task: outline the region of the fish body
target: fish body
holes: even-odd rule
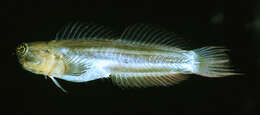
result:
[[[112,81],[118,85],[124,87],[138,87],[161,86],[166,86],[178,83],[180,81],[186,79],[188,74],[196,74],[207,77],[222,77],[230,75],[236,75],[228,64],[229,60],[226,53],[226,49],[222,47],[205,47],[192,50],[187,50],[176,47],[169,44],[175,35],[169,33],[150,26],[142,25],[135,25],[128,28],[118,37],[112,36],[111,31],[104,29],[104,27],[90,25],[84,26],[75,24],[70,27],[65,29],[61,37],[57,37],[56,40],[45,42],[35,42],[23,44],[17,48],[17,52],[19,61],[25,69],[34,73],[44,75],[50,77],[58,87],[65,91],[54,78],[62,79],[73,82],[85,82],[102,78],[112,78]]]

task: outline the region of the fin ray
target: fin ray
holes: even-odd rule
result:
[[[58,81],[56,81],[56,79],[54,77],[50,76],[50,77],[54,84],[64,92],[67,93],[67,91],[60,85]]]
[[[66,64],[66,70],[65,74],[68,75],[79,76],[84,73],[89,69],[86,64],[86,62],[87,60],[80,56],[70,56],[64,55],[64,60]]]
[[[198,62],[197,66],[197,70],[193,73],[206,77],[222,77],[230,75],[240,75],[240,73],[236,73],[234,69],[230,64],[228,56],[226,51],[229,51],[224,47],[219,47],[211,46],[209,47],[204,47],[193,50],[196,53]]]
[[[117,38],[117,33],[113,32],[112,30],[105,26],[92,23],[87,24],[83,23],[75,22],[76,23],[71,23],[67,25],[67,26],[63,28],[58,32],[57,32],[56,36],[56,40],[81,40],[92,39],[90,40],[99,39],[113,39]]]
[[[172,48],[171,44],[172,45],[174,45],[174,47],[181,47],[181,45],[176,42],[177,40],[176,40],[178,37],[178,42],[180,40],[176,33],[166,31],[165,29],[159,28],[151,25],[141,24],[134,24],[134,25],[127,27],[120,36],[120,42],[131,45],[133,44],[142,46],[147,47],[160,47],[166,49]]]
[[[178,73],[180,74],[174,74],[160,75],[156,75],[136,76],[131,76],[123,75],[125,76],[119,75],[114,75],[110,76],[112,77],[113,84],[114,83],[119,86],[126,87],[144,87],[161,86],[168,86],[179,83],[179,82],[184,80],[188,78],[187,75]]]

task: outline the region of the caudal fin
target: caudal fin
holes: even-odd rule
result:
[[[213,47],[203,47],[198,49],[192,50],[196,53],[197,57],[197,69],[195,72],[195,74],[197,74],[201,75],[205,77],[223,77],[231,75],[237,75],[240,73],[235,73],[234,69],[232,69],[229,63],[229,59],[227,54],[226,51],[229,51],[226,48],[222,47],[215,47],[211,46]]]

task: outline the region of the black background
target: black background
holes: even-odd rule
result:
[[[255,100],[257,70],[255,67],[256,62],[255,47],[250,35],[250,27],[245,26],[255,18],[252,14],[254,7],[254,2],[250,3],[246,0],[242,1],[236,1],[228,3],[223,0],[182,0],[178,1],[174,0],[170,2],[162,1],[132,1],[90,0],[69,2],[67,1],[48,1],[29,0],[25,1],[21,0],[9,0],[6,6],[7,10],[8,26],[7,25],[8,35],[7,39],[2,39],[2,55],[3,59],[1,81],[1,103],[8,114],[25,114],[44,115],[53,114],[57,115],[61,114],[80,115],[113,114],[134,115],[138,114],[177,115],[221,114],[229,114],[244,115],[255,114],[256,103]],[[82,84],[77,84],[59,80],[63,87],[69,91],[69,94],[65,94],[54,85],[50,79],[45,80],[44,76],[31,73],[22,69],[14,55],[16,46],[22,42],[43,41],[53,40],[56,32],[70,21],[93,22],[106,25],[112,27],[116,30],[121,30],[128,25],[139,23],[155,24],[166,28],[179,34],[190,41],[188,47],[200,47],[208,45],[222,45],[227,47],[231,50],[230,54],[233,64],[237,69],[245,74],[241,76],[233,76],[224,78],[214,79],[205,78],[198,76],[194,76],[178,85],[170,87],[160,87],[141,89],[122,89],[112,84],[110,80],[98,80]],[[214,16],[224,14],[224,19],[214,22]]]

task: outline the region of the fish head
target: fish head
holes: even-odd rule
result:
[[[48,46],[48,42],[32,42],[30,43],[23,43],[18,46],[16,50],[16,52],[19,62],[25,70],[29,71],[36,74],[49,75],[50,72],[52,68],[52,66],[55,61],[55,56],[52,52],[51,48]]]

